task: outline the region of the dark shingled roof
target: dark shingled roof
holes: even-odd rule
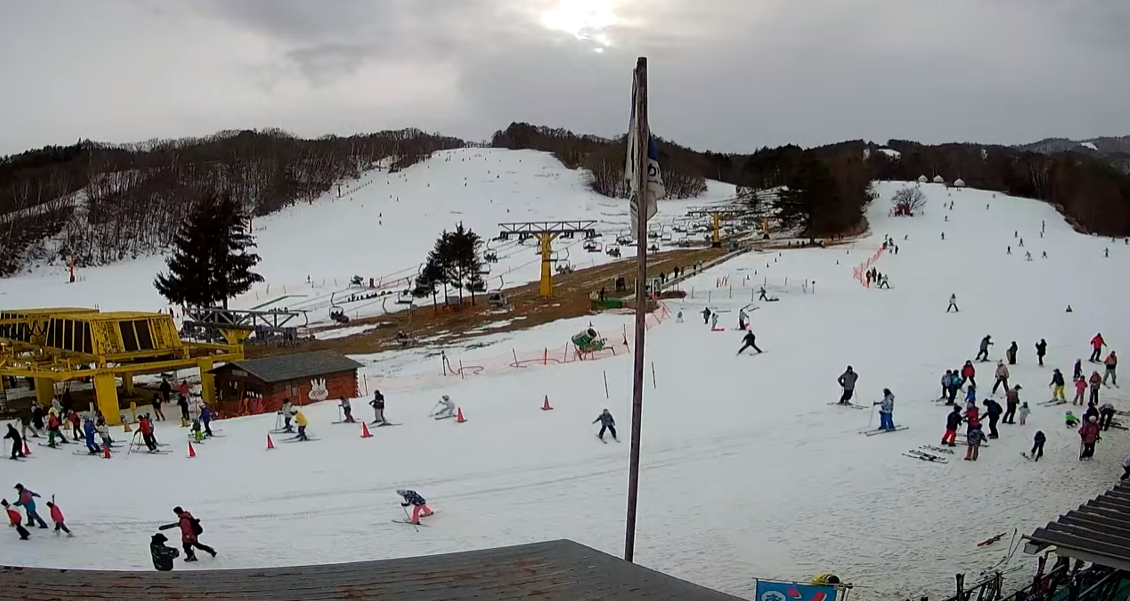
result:
[[[1130,485],[1121,484],[1041,528],[1037,528],[1027,539],[1025,553],[1037,554],[1054,544],[1057,554],[1117,569],[1130,570]]]
[[[209,373],[226,371],[233,368],[242,370],[267,383],[281,382],[334,373],[350,371],[363,367],[361,363],[339,354],[327,351],[317,351],[313,352],[296,353],[230,363],[215,369]]]
[[[93,600],[142,601],[173,599],[180,601],[219,601],[233,599],[260,601],[392,600],[401,601],[498,601],[524,599],[551,601],[735,601],[739,599],[662,574],[565,539],[503,548],[402,559],[304,567],[231,570],[164,572],[103,571],[0,567],[0,601],[89,601]]]

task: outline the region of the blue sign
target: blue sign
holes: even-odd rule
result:
[[[770,581],[757,579],[755,601],[834,601],[837,597],[837,590],[834,586],[805,584],[793,582]]]

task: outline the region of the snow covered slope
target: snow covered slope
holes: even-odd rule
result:
[[[435,153],[430,159],[397,173],[371,171],[360,180],[342,185],[343,197],[338,199],[336,190],[309,204],[304,204],[252,222],[262,260],[258,271],[267,280],[231,304],[234,308],[279,307],[310,310],[311,322],[327,321],[330,295],[336,292],[335,303],[348,296],[348,282],[355,274],[399,290],[405,288],[441,232],[462,222],[487,240],[499,235],[498,223],[545,220],[596,220],[601,244],[613,244],[617,235],[628,232],[628,201],[600,196],[586,188],[587,172],[569,170],[548,153],[470,148]],[[77,301],[106,310],[157,310],[167,305],[151,285],[156,274],[165,268],[163,257],[153,257],[79,271],[80,281],[70,285],[62,268],[0,281],[0,307],[73,306]],[[493,243],[501,260],[486,279],[489,288],[518,285],[537,279],[540,267],[536,244]],[[711,181],[707,193],[699,199],[662,201],[654,224],[657,228],[685,214],[687,208],[734,197],[734,186]],[[604,253],[586,253],[579,238],[555,242],[561,258],[580,269],[612,260]],[[383,313],[381,301],[345,304],[348,314],[354,318]],[[624,259],[634,254],[624,247]]]
[[[954,572],[976,573],[1000,562],[1014,527],[1024,534],[1107,487],[1120,472],[1129,437],[1122,430],[1106,433],[1093,462],[1077,462],[1078,436],[1062,424],[1063,407],[1043,408],[1052,366],[1068,371],[1097,331],[1118,351],[1130,336],[1122,304],[1130,246],[1076,234],[1045,203],[923,185],[931,203],[919,218],[888,218],[886,203],[899,184],[879,184],[881,198],[871,210],[872,236],[849,247],[750,254],[687,281],[692,297],[668,306],[686,321],[668,320],[649,331],[637,561],[680,577],[749,598],[754,577],[801,579],[829,570],[854,583],[857,599],[888,599],[949,592]],[[197,458],[185,459],[185,430],[162,424],[157,437],[173,444],[174,454],[91,459],[32,445],[37,458],[0,465],[0,483],[21,483],[45,495],[55,494],[77,537],[62,540],[35,530],[31,542],[0,545],[0,564],[151,569],[146,544],[178,503],[197,514],[221,556],[190,565],[197,569],[347,561],[443,552],[565,537],[617,554],[621,552],[630,418],[630,358],[521,369],[423,384],[389,395],[387,415],[400,426],[378,429],[366,440],[355,426],[339,424],[332,402],[306,408],[315,441],[263,449],[274,415],[224,421],[223,436],[200,446]],[[902,456],[904,451],[940,442],[947,408],[935,405],[940,374],[972,358],[986,333],[995,339],[994,360],[1013,339],[1020,345],[1020,363],[1011,372],[1033,410],[1027,426],[1001,425],[1001,437],[982,450],[980,461],[933,464]],[[493,346],[447,353],[453,361],[561,344],[591,320],[585,319],[476,340]],[[878,424],[872,411],[828,406],[840,396],[836,378],[850,363],[860,374],[857,403],[878,401],[885,386],[896,394],[895,422],[910,429],[868,438],[857,432]],[[428,370],[439,373],[434,358],[396,354],[365,358],[370,381]],[[764,355],[735,357],[742,335],[731,328],[762,282],[780,302],[759,304],[750,316]],[[864,289],[851,270],[874,254],[886,234],[898,243],[899,255],[883,255],[874,266],[890,276],[891,290]],[[390,521],[403,517],[394,490],[416,488],[439,512],[420,530]],[[352,269],[363,269],[361,233],[339,234],[335,253]],[[618,418],[622,443],[597,441],[592,421],[605,406]],[[427,417],[440,394],[450,394],[469,420],[461,424]],[[1044,460],[1033,464],[1021,457],[1038,428],[1049,436]],[[602,314],[590,322],[613,339],[630,318]],[[696,315],[707,305],[722,312],[723,332],[711,332]],[[1020,552],[1003,569],[1025,579],[1033,562]],[[1046,369],[1036,366],[1032,345],[1042,337],[1050,343]],[[1112,387],[1102,394],[1122,409],[1130,409],[1125,392]],[[949,294],[956,292],[961,313],[944,313]],[[986,391],[992,364],[978,364],[979,380]],[[982,549],[975,544],[1004,531],[1005,541]],[[28,295],[26,304],[53,304],[63,299]],[[362,399],[354,404],[358,416],[370,416]],[[285,228],[269,222],[264,238]],[[546,394],[555,410],[539,410]]]

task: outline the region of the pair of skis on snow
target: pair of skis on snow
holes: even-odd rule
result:
[[[851,403],[835,402],[827,403],[827,405],[832,406],[836,406],[852,408],[859,409],[867,409],[872,408],[867,406]]]
[[[420,526],[427,526],[429,525],[422,522],[422,521],[418,523],[414,523],[407,519],[392,519],[391,522],[409,525]],[[430,515],[435,515],[437,513],[434,509]]]
[[[903,455],[909,457],[933,463],[946,464],[948,463],[948,458],[937,455],[919,449],[915,449],[904,452]]]
[[[864,430],[857,432],[863,434],[867,436],[871,436],[888,433],[906,430],[909,429],[907,426],[897,426],[892,429],[883,429],[883,428]]]

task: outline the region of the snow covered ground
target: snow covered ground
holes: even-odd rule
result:
[[[343,183],[341,199],[335,190],[310,204],[303,203],[282,212],[253,220],[252,227],[263,260],[257,270],[267,280],[231,303],[234,308],[307,310],[310,324],[327,323],[331,299],[355,319],[398,310],[395,292],[407,288],[441,232],[462,222],[486,240],[499,236],[499,222],[563,220],[593,220],[602,246],[615,243],[616,236],[629,233],[628,201],[600,196],[587,188],[587,172],[569,170],[548,153],[473,148],[436,152],[431,159],[396,173],[369,171],[360,180]],[[157,310],[168,306],[151,285],[155,275],[165,269],[164,258],[155,256],[94,269],[79,270],[76,284],[67,285],[66,267],[43,268],[35,273],[0,281],[0,305],[7,307],[42,306],[73,306],[78,299],[104,310]],[[541,264],[535,240],[487,243],[485,250],[495,249],[500,259],[484,278],[489,289],[521,285],[538,278]],[[671,245],[679,238],[669,227],[689,209],[734,198],[734,186],[710,181],[708,192],[694,200],[663,200],[651,227],[672,235]],[[614,260],[603,252],[585,252],[582,237],[555,241],[561,263],[586,268]],[[390,297],[347,299],[372,292],[348,285],[355,274],[389,290]],[[623,260],[634,256],[634,248],[623,247]]]
[[[900,184],[883,184],[870,216],[873,235],[850,246],[744,255],[687,281],[695,297],[668,305],[686,321],[668,320],[649,330],[637,562],[749,599],[753,577],[803,579],[828,570],[855,584],[857,599],[901,598],[950,591],[954,572],[976,573],[1003,560],[1007,541],[982,549],[975,544],[1000,532],[1024,534],[1110,486],[1128,449],[1125,431],[1108,432],[1092,463],[1077,462],[1078,436],[1062,424],[1063,407],[1043,408],[1052,366],[1068,372],[1074,359],[1089,355],[1087,341],[1099,331],[1117,351],[1130,336],[1121,299],[1130,246],[1074,233],[1045,203],[924,184],[930,203],[919,218],[888,218],[888,200]],[[361,358],[369,384],[389,381],[387,415],[399,426],[377,429],[365,440],[356,426],[339,424],[333,402],[306,407],[315,441],[263,449],[274,415],[223,421],[223,437],[205,442],[194,459],[185,458],[185,431],[162,424],[157,434],[176,451],[169,455],[91,459],[32,445],[36,458],[0,465],[0,481],[55,495],[77,537],[62,540],[35,530],[31,542],[0,544],[0,564],[151,570],[146,543],[158,525],[172,521],[171,507],[182,504],[205,523],[203,540],[221,553],[191,566],[204,569],[351,561],[455,551],[564,537],[616,554],[622,551],[630,414],[630,357],[603,360],[494,372],[398,387],[396,381],[440,371],[434,352],[416,351]],[[908,458],[902,452],[940,441],[947,407],[935,405],[940,375],[972,358],[986,333],[995,339],[994,361],[1012,339],[1020,344],[1020,361],[1011,372],[1033,410],[1027,427],[1006,425],[976,463],[955,459],[942,466]],[[314,209],[297,222],[333,224],[334,232],[268,223],[262,239],[288,231],[290,268],[264,248],[267,279],[293,281],[307,270],[348,274],[383,259],[369,253],[362,220],[344,217],[353,199]],[[122,293],[152,277],[119,266],[90,272],[82,296],[68,297],[66,286],[19,289],[20,305],[87,304],[136,308],[150,292]],[[555,348],[589,322],[614,340],[629,316],[603,315],[476,339],[489,347],[447,351],[451,361],[508,354],[510,349]],[[878,401],[885,386],[896,394],[895,422],[910,429],[868,438],[857,432],[878,424],[873,412],[830,406],[840,392],[835,380],[849,363],[860,373],[856,402]],[[761,304],[750,316],[764,355],[735,356],[742,334],[730,329],[761,278],[781,302]],[[890,276],[891,290],[864,289],[852,276],[852,267],[872,256],[886,234],[895,240],[901,252],[880,258],[875,267]],[[394,490],[416,488],[439,513],[418,530],[390,521],[403,517]],[[591,423],[605,407],[618,419],[622,443],[600,444]],[[450,394],[469,420],[462,424],[427,417],[440,394]],[[1048,435],[1045,460],[1032,464],[1020,456],[1038,428]],[[711,332],[695,315],[707,304],[722,313],[725,332]],[[1050,343],[1046,368],[1036,367],[1032,345],[1042,337]],[[1033,561],[1018,553],[1005,568],[1027,578]],[[591,201],[578,190],[579,210],[548,203],[569,218]],[[1111,388],[1103,396],[1128,409],[1126,393]],[[949,294],[956,292],[961,313],[944,313]],[[980,383],[988,382],[993,364],[978,364]],[[359,417],[371,415],[361,399],[354,404]],[[555,410],[539,410],[546,394]],[[316,235],[337,244],[309,244]]]

